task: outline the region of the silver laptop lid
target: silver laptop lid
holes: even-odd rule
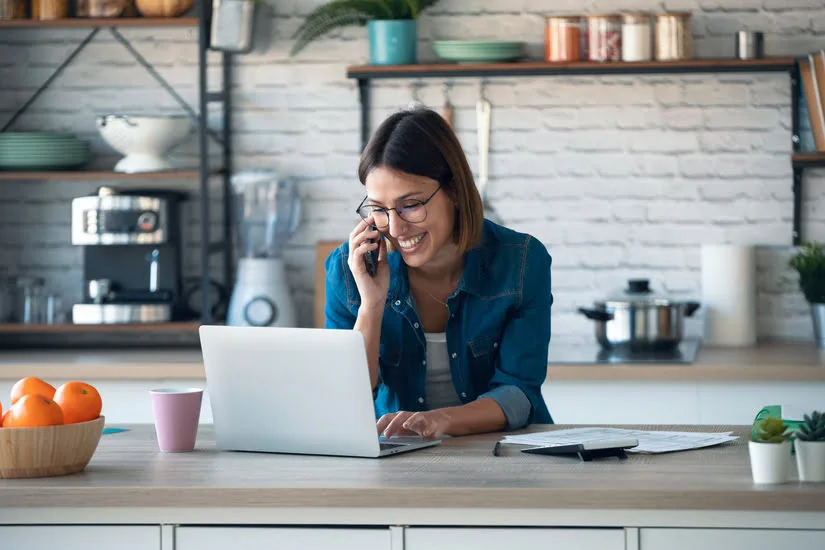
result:
[[[200,326],[200,339],[217,444],[220,449],[250,451],[373,457],[380,455],[364,340],[359,331],[332,329],[222,326]]]

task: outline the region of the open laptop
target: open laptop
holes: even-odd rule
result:
[[[217,447],[226,450],[365,457],[381,457],[438,445],[442,440],[418,438],[384,438],[378,436],[364,340],[359,331],[333,329],[224,326],[203,325],[199,330],[208,393],[210,397]]]

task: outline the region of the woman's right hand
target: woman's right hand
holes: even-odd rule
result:
[[[360,294],[362,307],[378,309],[383,310],[389,286],[389,267],[386,261],[387,252],[385,240],[380,237],[380,231],[372,229],[372,216],[364,220],[360,221],[349,236],[349,251],[348,264],[354,278]],[[378,249],[377,271],[375,277],[370,276],[366,269],[364,254]],[[378,242],[370,242],[370,238],[375,240]]]

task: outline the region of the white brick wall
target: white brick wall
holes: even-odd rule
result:
[[[575,311],[634,276],[648,276],[658,287],[685,297],[699,297],[699,246],[707,241],[759,244],[759,325],[762,336],[809,339],[812,333],[806,305],[786,264],[791,248],[790,92],[786,74],[689,75],[672,75],[490,79],[483,91],[493,104],[490,173],[490,196],[511,227],[532,233],[549,247],[554,258],[554,334],[559,338],[592,338],[592,325]],[[353,209],[363,194],[356,177],[359,146],[359,119],[356,83],[345,78],[346,65],[367,62],[365,29],[345,29],[315,43],[296,58],[289,58],[290,38],[303,16],[322,0],[274,2],[267,35],[256,52],[237,58],[234,123],[237,168],[274,167],[301,179],[305,203],[303,227],[290,244],[286,259],[303,326],[312,320],[314,244],[319,239],[344,239],[356,221]],[[764,31],[768,55],[799,54],[820,46],[825,26],[825,0],[534,0],[443,0],[420,19],[420,59],[434,59],[431,40],[454,38],[523,39],[532,57],[543,55],[543,16],[551,12],[606,12],[654,8],[692,11],[696,53],[700,56],[733,56],[733,33],[743,25]],[[59,129],[73,131],[93,139],[100,166],[110,165],[117,158],[96,135],[93,115],[104,112],[177,112],[180,107],[103,31],[18,123],[15,129]],[[101,182],[24,182],[0,184],[0,273],[42,273],[70,304],[81,291],[79,252],[68,245],[68,198],[93,191]],[[28,96],[82,37],[83,30],[4,30],[0,37],[0,108],[8,114]],[[196,105],[196,52],[194,31],[175,29],[130,29],[122,31],[192,105]],[[375,82],[372,115],[374,124],[412,99],[415,83],[419,100],[434,108],[443,105],[441,80],[408,80]],[[449,94],[455,109],[455,127],[474,169],[477,164],[474,105],[479,93],[478,79],[455,79]],[[825,240],[825,176],[810,170],[805,181],[804,230],[806,238]],[[194,164],[198,152],[195,137],[177,151],[178,162]],[[198,211],[186,207],[191,230],[186,242],[195,246]],[[198,254],[192,248],[186,262],[194,273]],[[195,188],[194,182],[163,182],[159,185]],[[214,204],[215,234],[219,232],[219,205]],[[219,71],[210,72],[211,83],[219,83]],[[209,115],[219,125],[220,112]]]

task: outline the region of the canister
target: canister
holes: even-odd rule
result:
[[[692,57],[692,40],[690,26],[691,13],[682,12],[671,12],[656,15],[655,47],[656,59],[662,61],[689,59]]]
[[[582,25],[580,16],[547,16],[545,28],[545,60],[549,62],[557,62],[580,61],[582,57],[581,49],[582,43],[582,35],[581,31]]]
[[[764,37],[762,32],[743,30],[737,31],[736,40],[736,57],[743,60],[750,59],[755,59],[764,57]]]
[[[588,61],[621,61],[621,17],[617,15],[587,15],[587,33],[586,44]]]
[[[622,50],[622,61],[646,61],[652,59],[652,33],[651,18],[650,14],[644,13],[631,13],[622,15],[622,34],[621,38]]]

